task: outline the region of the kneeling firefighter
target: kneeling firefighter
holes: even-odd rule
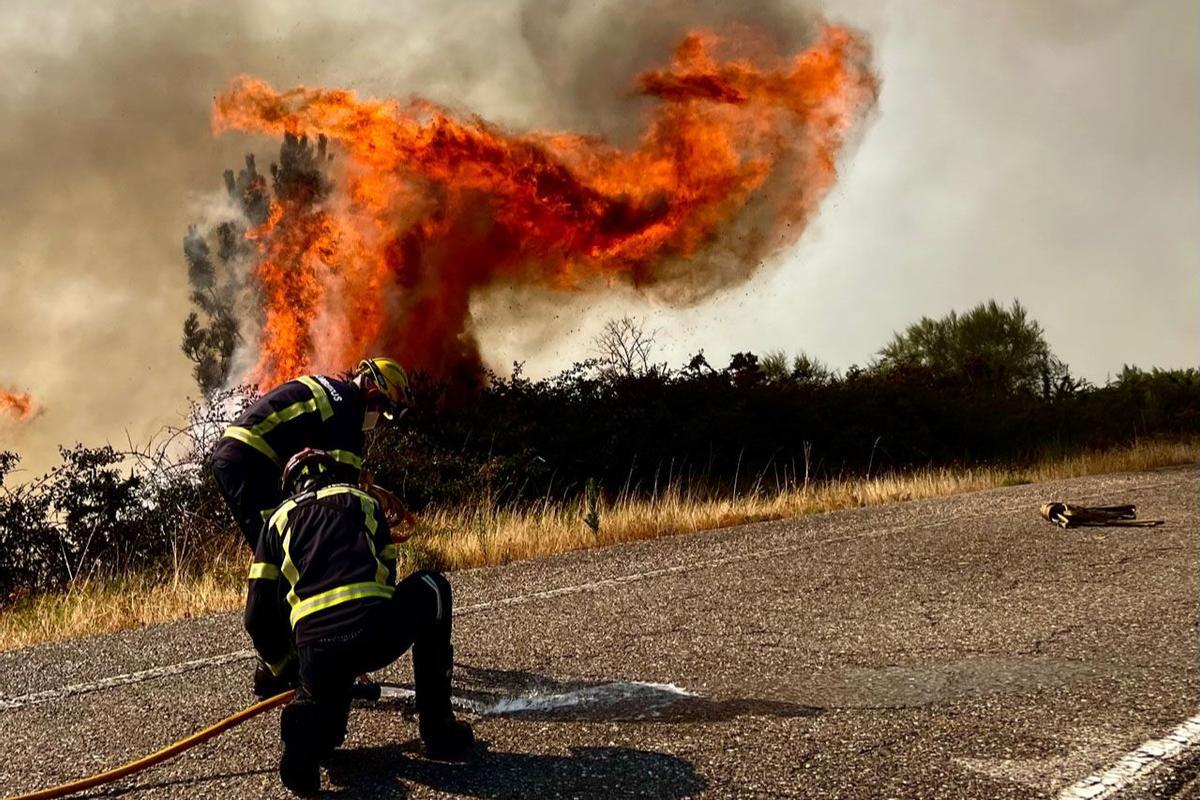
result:
[[[470,726],[454,717],[450,701],[453,654],[451,642],[452,596],[450,584],[439,572],[418,572],[395,585],[396,561],[388,524],[378,500],[353,485],[337,482],[337,461],[323,450],[305,449],[291,458],[282,473],[283,488],[291,496],[276,510],[259,540],[250,573],[245,625],[261,658],[276,675],[298,668],[299,683],[294,700],[281,713],[282,756],[279,767],[282,782],[295,793],[306,794],[320,789],[319,762],[344,741],[353,684],[357,676],[386,667],[411,647],[420,737],[430,758],[464,757],[475,741]]]

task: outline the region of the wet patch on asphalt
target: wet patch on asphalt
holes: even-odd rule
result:
[[[480,717],[497,717],[566,722],[642,722],[687,723],[724,721],[743,716],[767,716],[780,718],[811,717],[823,713],[822,708],[766,698],[708,698],[676,685],[641,681],[608,681],[556,678],[533,672],[474,668],[458,664],[454,703],[457,708]],[[383,704],[411,705],[412,694],[408,687],[384,687]]]

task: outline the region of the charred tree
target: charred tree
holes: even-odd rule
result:
[[[182,243],[188,276],[192,309],[182,325],[182,352],[193,364],[193,374],[199,389],[206,395],[227,385],[232,373],[235,351],[242,339],[246,322],[256,329],[261,322],[261,289],[255,277],[259,251],[250,233],[268,223],[273,203],[286,203],[306,209],[317,209],[333,186],[326,172],[330,157],[324,135],[313,144],[306,137],[287,134],[281,144],[278,162],[270,164],[271,183],[257,170],[254,155],[246,155],[244,169],[224,171],[224,184],[233,212],[202,231],[198,225],[190,225]]]

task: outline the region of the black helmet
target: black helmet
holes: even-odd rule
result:
[[[326,451],[315,448],[304,448],[291,457],[283,468],[280,486],[281,491],[286,494],[306,488],[301,484],[317,480],[322,477],[330,478],[336,465],[336,460]]]

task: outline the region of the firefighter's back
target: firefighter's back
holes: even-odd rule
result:
[[[287,597],[297,645],[301,645],[355,628],[372,607],[390,599],[394,595],[395,556],[385,531],[380,530],[381,512],[374,498],[355,487],[345,484],[335,484],[291,497],[277,512],[272,525],[273,532],[282,537],[283,563],[280,571],[291,586]]]

